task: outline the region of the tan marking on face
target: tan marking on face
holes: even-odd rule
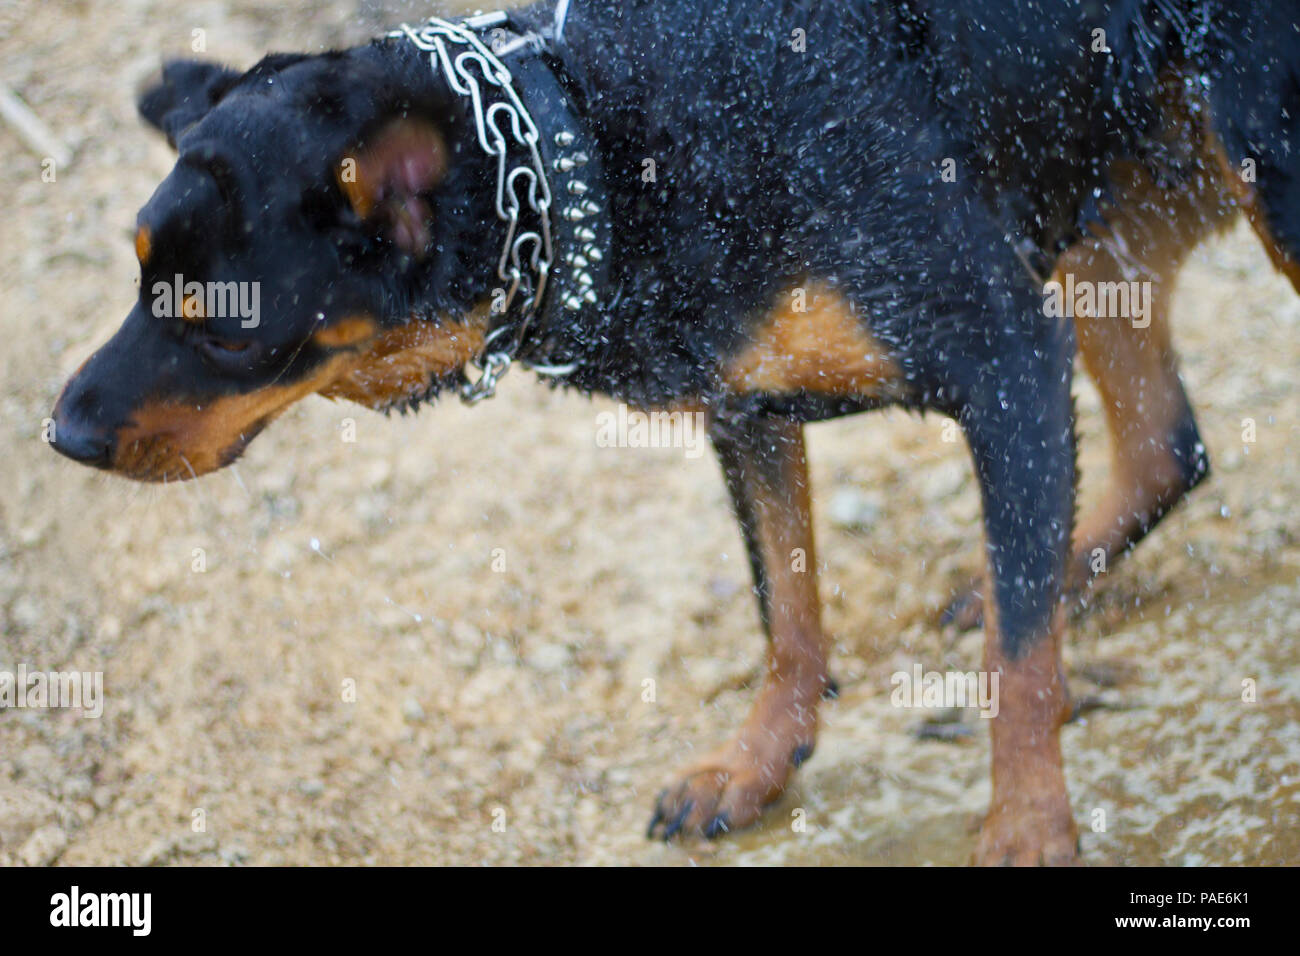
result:
[[[143,266],[147,264],[151,256],[152,248],[152,242],[151,231],[147,225],[141,225],[138,229],[135,238],[135,251],[139,264]]]
[[[187,295],[182,298],[181,318],[185,321],[194,324],[201,324],[206,317],[203,302],[198,296]]]
[[[368,218],[373,210],[379,189],[370,176],[366,175],[355,156],[345,156],[336,170],[336,178],[342,192],[357,216],[363,220]]]
[[[367,316],[347,316],[320,330],[312,336],[313,342],[319,346],[330,349],[352,347],[374,336],[378,327],[374,319]]]
[[[344,398],[374,409],[381,409],[422,394],[433,378],[454,372],[481,353],[488,324],[489,309],[481,307],[462,320],[437,323],[415,321],[377,336],[361,351],[350,356],[350,364],[334,382],[319,390],[327,398]]]
[[[302,381],[196,402],[182,398],[149,403],[136,410],[127,425],[118,430],[113,470],[142,482],[182,480],[206,474],[234,461],[263,428],[296,401],[314,392],[330,398],[346,398],[376,409],[421,395],[434,378],[457,370],[481,352],[490,312],[486,305],[461,320],[436,323],[412,320],[409,324],[374,337],[364,349],[344,352],[332,357]]]
[[[804,286],[803,310],[798,312],[798,287],[778,295],[777,306],[764,323],[756,329],[749,344],[723,366],[722,378],[727,387],[738,393],[788,394],[801,391],[838,396],[879,396],[893,392],[903,384],[901,370],[883,347],[873,339],[849,304],[838,293],[819,284]]]
[[[149,403],[134,411],[130,422],[117,431],[113,470],[137,480],[158,482],[187,479],[208,473],[232,462],[264,427],[297,400],[320,389],[338,377],[351,357],[338,355],[303,381],[281,386],[273,385],[250,393],[221,396],[199,404],[182,400]]]

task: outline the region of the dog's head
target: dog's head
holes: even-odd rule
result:
[[[415,51],[390,41],[333,54],[270,56],[245,74],[198,62],[173,62],[139,97],[139,111],[178,151],[177,164],[139,214],[134,246],[140,265],[140,296],[120,329],[68,381],[53,413],[52,444],[67,457],[142,480],[162,481],[194,477],[232,462],[267,423],[297,399],[312,393],[349,398],[378,409],[422,398],[453,379],[482,350],[492,252],[490,194],[482,163],[466,161],[473,154],[463,108]]]

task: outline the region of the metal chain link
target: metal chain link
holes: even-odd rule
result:
[[[388,36],[405,37],[430,56],[431,67],[443,76],[452,90],[470,101],[478,141],[483,151],[497,160],[495,212],[507,229],[496,271],[505,288],[505,299],[500,311],[507,312],[521,296],[522,320],[511,340],[473,362],[483,372],[479,380],[464,383],[461,396],[470,405],[493,394],[497,382],[510,366],[515,351],[542,303],[553,259],[551,220],[552,195],[539,148],[540,132],[516,92],[510,71],[472,30],[505,22],[503,13],[467,19],[463,26],[434,16],[417,28],[404,24]],[[524,161],[510,165],[509,155],[512,151],[525,153]],[[504,325],[488,336],[487,347],[506,329]]]

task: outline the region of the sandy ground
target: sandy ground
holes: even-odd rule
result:
[[[59,710],[0,710],[0,863],[123,864],[965,862],[988,794],[986,722],[972,717],[958,743],[916,739],[921,714],[889,705],[890,675],[901,668],[978,668],[981,638],[940,631],[937,610],[981,565],[977,496],[962,446],[942,441],[943,420],[887,412],[810,428],[823,592],[842,699],[828,707],[818,754],[761,827],[713,846],[664,847],[641,838],[654,792],[674,767],[717,742],[743,718],[762,651],[739,540],[713,460],[676,451],[597,448],[596,413],[610,405],[555,393],[515,373],[496,400],[469,411],[452,402],[405,419],[309,398],[260,438],[237,467],[184,487],[141,487],[72,465],[45,448],[40,431],[64,377],[119,324],[134,297],[133,215],[171,165],[167,148],[134,119],[131,90],[164,56],[187,53],[194,29],[204,29],[208,55],[248,66],[262,51],[357,42],[398,18],[351,2],[272,3],[0,2],[0,74],[75,150],[54,183],[41,182],[40,159],[0,128],[8,189],[0,232],[0,430],[0,669],[103,671],[107,701],[101,720]],[[1068,775],[1089,863],[1280,863],[1300,861],[1300,702],[1297,495],[1300,490],[1300,304],[1243,227],[1199,251],[1180,283],[1178,339],[1216,474],[1130,560],[1112,571],[1066,651],[1073,689],[1107,703],[1064,731]],[[1086,502],[1101,489],[1106,453],[1094,392],[1079,384]],[[1242,419],[1257,421],[1257,442],[1242,444]],[[1256,681],[1257,702],[1242,702],[1242,680]]]

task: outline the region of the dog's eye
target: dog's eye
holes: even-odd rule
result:
[[[215,365],[223,367],[244,367],[251,355],[251,342],[246,340],[235,340],[206,337],[199,341],[199,348],[202,355]]]
[[[248,348],[250,343],[246,341],[242,341],[215,339],[208,339],[205,344],[221,352],[235,353],[244,351]]]

